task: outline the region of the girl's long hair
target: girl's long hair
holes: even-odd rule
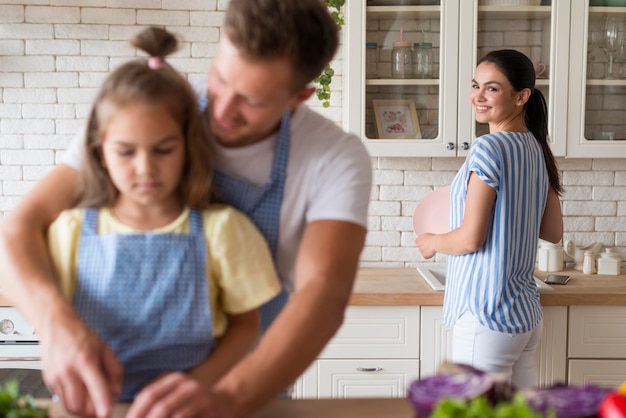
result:
[[[163,105],[180,125],[185,139],[185,161],[179,188],[179,193],[183,203],[196,208],[205,208],[211,201],[211,184],[214,165],[212,148],[209,141],[208,129],[198,107],[196,96],[187,81],[165,61],[165,57],[174,52],[178,45],[177,38],[165,30],[153,26],[144,30],[131,40],[132,45],[146,52],[151,57],[133,60],[118,67],[104,82],[93,105],[88,121],[84,150],[84,163],[81,168],[83,181],[82,196],[78,206],[84,207],[113,205],[119,196],[119,192],[111,180],[102,160],[102,146],[108,122],[113,115],[127,106],[140,105]]]

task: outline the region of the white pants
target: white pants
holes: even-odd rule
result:
[[[502,373],[509,376],[512,385],[519,389],[535,387],[534,355],[540,341],[543,329],[543,320],[533,330],[520,334],[510,334],[494,331],[480,324],[473,314],[467,311],[456,321],[453,330],[452,361],[456,363],[467,364],[486,372]]]

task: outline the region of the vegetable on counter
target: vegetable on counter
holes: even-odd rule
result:
[[[439,402],[432,414],[430,418],[544,418],[543,414],[538,413],[532,409],[521,395],[518,394],[513,397],[512,401],[508,402],[502,401],[494,405],[484,396],[478,397],[466,402],[455,399],[447,398]],[[554,418],[554,413],[544,416],[550,418]]]
[[[418,417],[445,418],[591,418],[626,418],[625,411],[621,415],[609,414],[614,410],[626,411],[626,384],[622,393],[612,398],[612,389],[602,388],[592,384],[581,386],[570,386],[559,383],[549,388],[517,390],[508,383],[508,379],[500,375],[485,373],[468,366],[445,363],[437,374],[412,382],[408,390],[408,397]],[[606,407],[607,415],[601,415],[601,403]]]
[[[34,399],[29,395],[21,396],[19,392],[19,386],[16,380],[9,380],[2,386],[0,386],[0,417],[7,418],[48,418],[48,409],[38,407]]]
[[[598,413],[598,418],[626,418],[626,382],[616,391],[612,392],[604,398],[600,405]]]

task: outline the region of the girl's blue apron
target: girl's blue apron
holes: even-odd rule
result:
[[[201,212],[190,209],[190,234],[97,234],[98,209],[86,209],[80,237],[77,286],[73,301],[75,307],[85,322],[103,338],[114,351],[124,368],[123,391],[119,400],[130,400],[144,385],[164,372],[190,369],[204,361],[210,354],[213,344],[213,330],[207,281],[207,252]]]
[[[225,203],[232,205],[247,215],[254,222],[265,238],[271,250],[275,266],[277,265],[277,252],[281,207],[283,199],[283,193],[286,177],[290,140],[290,119],[291,115],[288,110],[283,116],[278,136],[272,167],[270,179],[265,185],[258,187],[238,177],[219,171],[215,173],[213,184],[219,192]],[[260,308],[262,333],[267,329],[286,304],[289,298],[288,292],[284,288],[281,293]],[[200,104],[206,106],[206,100]],[[283,284],[285,278],[280,277]]]

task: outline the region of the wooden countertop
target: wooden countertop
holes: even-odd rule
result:
[[[363,268],[359,270],[350,301],[350,305],[414,305],[439,306],[443,304],[443,292],[433,291],[415,268]],[[565,285],[552,285],[554,292],[540,292],[541,303],[545,306],[590,305],[626,305],[626,270],[622,268],[622,274],[618,276],[600,275],[584,275],[581,271],[570,269],[554,274],[567,274],[572,276],[571,280]],[[543,279],[550,273],[536,271],[536,277]]]
[[[350,301],[350,305],[410,305],[439,306],[443,305],[443,292],[433,291],[415,268],[360,268]],[[568,274],[572,276],[571,280],[565,286],[553,285],[554,292],[548,292],[540,293],[542,306],[591,305],[622,306],[626,305],[626,269],[622,269],[622,274],[618,276],[600,275],[585,275],[580,271],[568,269],[555,274]],[[0,294],[0,306],[12,306],[9,302]],[[536,276],[543,279],[550,273],[535,271]]]
[[[405,399],[322,399],[318,400],[275,400],[249,418],[325,418],[329,417],[338,418],[411,418],[415,416],[411,404]],[[71,418],[72,416],[63,410],[60,404],[54,403],[50,410],[50,418]],[[110,418],[124,418],[129,405],[120,404],[116,406]],[[48,404],[50,401],[39,401],[43,404]]]

